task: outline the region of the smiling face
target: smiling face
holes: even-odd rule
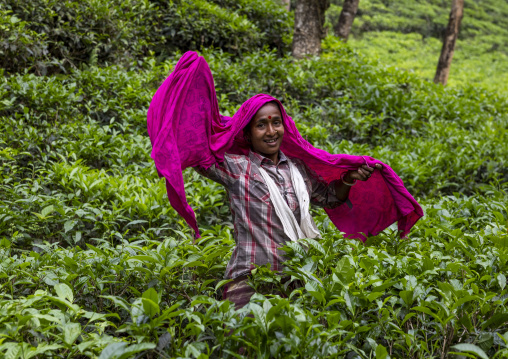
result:
[[[247,135],[251,142],[253,151],[262,155],[270,159],[275,163],[278,163],[278,155],[284,133],[284,126],[283,126],[281,113],[276,103],[267,103],[259,109],[249,124],[249,131]]]

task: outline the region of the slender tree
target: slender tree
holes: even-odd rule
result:
[[[353,22],[356,15],[360,0],[344,0],[344,2],[340,16],[337,24],[334,29],[335,35],[342,39],[346,42],[350,33]]]
[[[291,0],[282,0],[282,2],[288,12],[290,10]]]
[[[443,41],[443,44],[434,79],[434,83],[439,83],[446,85],[448,80],[450,68],[454,52],[455,45],[460,28],[461,21],[463,16],[464,0],[452,0],[452,6],[448,24]]]
[[[325,35],[324,27],[325,19],[325,12],[330,4],[329,0],[297,0],[295,8],[295,27],[293,39],[293,46],[292,53],[295,58],[302,58],[307,55],[318,55],[321,51],[321,41]]]

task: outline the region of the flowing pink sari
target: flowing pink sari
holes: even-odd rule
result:
[[[256,112],[267,102],[276,101],[282,113],[285,132],[281,149],[287,156],[301,159],[311,169],[328,182],[338,179],[344,171],[353,170],[364,164],[372,166],[379,162],[383,167],[382,171],[376,170],[368,181],[358,183],[351,190],[349,199],[353,204],[352,208],[343,205],[335,209],[326,209],[328,216],[338,229],[350,237],[366,241],[366,236],[375,235],[397,221],[400,233],[404,238],[423,213],[421,207],[406,189],[402,181],[389,166],[369,156],[357,156],[342,154],[331,154],[323,150],[315,148],[300,135],[291,117],[287,115],[281,103],[270,95],[260,94],[246,100],[232,118],[220,115],[212,74],[204,58],[193,52],[187,52],[182,57],[169,77],[164,81],[155,94],[149,107],[147,119],[148,132],[153,148],[151,155],[155,163],[159,176],[165,177],[169,202],[186,221],[199,237],[199,231],[194,212],[186,200],[182,170],[188,167],[201,166],[206,168],[223,161],[225,153],[240,154],[247,155],[249,147],[243,137],[243,129],[250,121]]]

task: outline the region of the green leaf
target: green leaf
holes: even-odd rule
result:
[[[501,289],[503,291],[506,286],[507,282],[505,274],[499,273],[497,277],[498,282]]]
[[[140,352],[156,348],[156,344],[152,343],[146,343],[130,345],[124,342],[120,343],[112,343],[107,346],[100,354],[99,359],[126,359]]]
[[[255,320],[258,325],[263,331],[266,335],[267,331],[267,323],[264,311],[260,306],[254,303],[250,303],[250,308],[254,316]]]
[[[220,282],[216,285],[215,290],[216,291],[223,286],[228,283],[232,281],[232,279],[227,279],[223,280],[219,281]]]
[[[64,232],[66,233],[71,230],[72,230],[76,223],[77,222],[73,220],[69,220],[64,223]]]
[[[27,359],[31,358],[36,357],[41,354],[52,350],[56,351],[63,347],[61,346],[62,345],[41,343],[41,344],[37,346],[36,350],[27,352],[26,355],[22,356],[21,358]],[[46,358],[50,355],[45,355]]]
[[[408,307],[413,303],[413,297],[414,293],[411,289],[411,291],[401,291],[399,294],[399,295],[403,300]]]
[[[372,292],[367,295],[367,299],[371,302],[380,297],[384,295],[384,293],[382,292]]]
[[[482,333],[479,337],[477,341],[478,346],[483,350],[487,352],[488,352],[494,343],[494,337],[492,333],[487,333]]]
[[[489,328],[493,329],[497,329],[500,326],[508,322],[508,313],[499,313],[494,315],[486,321],[481,325],[482,329]]]
[[[98,254],[102,256],[103,257],[107,257],[107,255],[99,248],[92,245],[88,243],[85,243],[86,246],[94,251]]]
[[[443,324],[443,322],[441,318],[436,313],[432,312],[429,308],[418,306],[416,307],[410,308],[413,310],[419,311],[429,315],[435,318],[442,326]]]
[[[134,225],[144,223],[148,223],[148,221],[144,220],[136,220],[129,222],[126,226],[126,227],[132,225]]]
[[[103,298],[111,300],[115,305],[121,308],[122,308],[128,312],[130,312],[131,307],[129,303],[124,299],[120,297],[114,296],[100,296]]]
[[[142,299],[143,309],[146,315],[147,315],[151,318],[152,318],[160,312],[160,308],[158,304],[151,300],[146,298],[140,298]]]
[[[468,352],[473,353],[483,359],[489,359],[489,358],[485,352],[479,347],[473,344],[468,344],[464,343],[462,344],[457,344],[451,347],[452,348],[458,350],[462,352]]]
[[[269,322],[280,314],[280,312],[285,305],[286,307],[287,302],[283,300],[281,300],[274,306],[269,309],[266,315],[266,320]]]
[[[72,304],[68,301],[64,299],[59,297],[47,296],[46,298],[56,304],[62,309],[65,307],[69,308],[70,309],[75,312],[76,312],[81,308],[77,305],[74,305]]]
[[[67,323],[64,327],[64,342],[69,345],[72,345],[80,334],[81,332],[81,327],[79,323]]]
[[[128,260],[135,260],[139,261],[144,262],[158,263],[159,261],[151,256],[145,255],[138,255],[130,257],[129,256]]]
[[[452,307],[454,309],[458,308],[459,307],[465,303],[471,301],[478,300],[479,298],[478,296],[474,295],[467,295],[465,296],[460,298],[456,301]]]
[[[282,330],[286,332],[294,329],[297,325],[294,319],[287,315],[283,314],[275,317],[275,324],[281,328],[282,328]]]
[[[388,279],[382,284],[378,286],[372,287],[372,292],[381,292],[399,282],[397,281],[396,281]]]
[[[158,304],[159,302],[159,296],[156,290],[152,287],[151,287],[142,294],[142,298],[144,298],[152,300],[153,302]]]
[[[342,258],[341,258],[337,264],[336,269],[336,273],[339,277],[341,279],[342,283],[346,285],[350,283],[354,277],[355,273],[355,271],[350,262],[348,258],[344,257]]]
[[[344,297],[346,304],[347,307],[354,316],[355,314],[355,308],[354,301],[352,301],[348,292],[346,291],[344,295]]]
[[[305,284],[305,288],[308,292],[310,294],[319,302],[322,303],[324,303],[324,297],[317,282],[311,281],[310,281]]]
[[[158,294],[154,288],[149,288],[148,290],[143,293],[142,298],[143,309],[145,313],[146,314],[151,318],[152,318],[160,312],[159,302],[159,298]]]
[[[55,290],[59,298],[66,299],[67,299],[72,303],[74,298],[72,290],[67,284],[63,283],[60,283],[54,286]]]
[[[389,358],[389,356],[386,348],[382,345],[378,344],[375,351],[376,357],[376,359],[384,359]]]
[[[17,359],[20,357],[19,355],[23,348],[23,344],[21,343],[17,343],[9,342],[7,343],[2,345],[1,348],[2,351],[6,349],[6,351],[4,354],[4,359]]]
[[[54,206],[52,205],[50,205],[46,207],[41,211],[41,215],[44,217],[46,217],[53,212],[54,212]]]
[[[6,237],[2,237],[0,240],[0,248],[9,248],[11,247],[11,243]]]

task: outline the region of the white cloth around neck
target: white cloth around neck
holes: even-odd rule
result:
[[[289,165],[291,176],[291,180],[299,203],[301,215],[301,220],[298,224],[296,218],[286,202],[283,198],[275,183],[265,170],[260,165],[258,168],[268,188],[270,195],[270,199],[274,207],[276,214],[281,221],[286,235],[293,241],[304,238],[320,238],[320,234],[309,212],[310,200],[304,180],[301,174],[291,160],[287,159]]]

